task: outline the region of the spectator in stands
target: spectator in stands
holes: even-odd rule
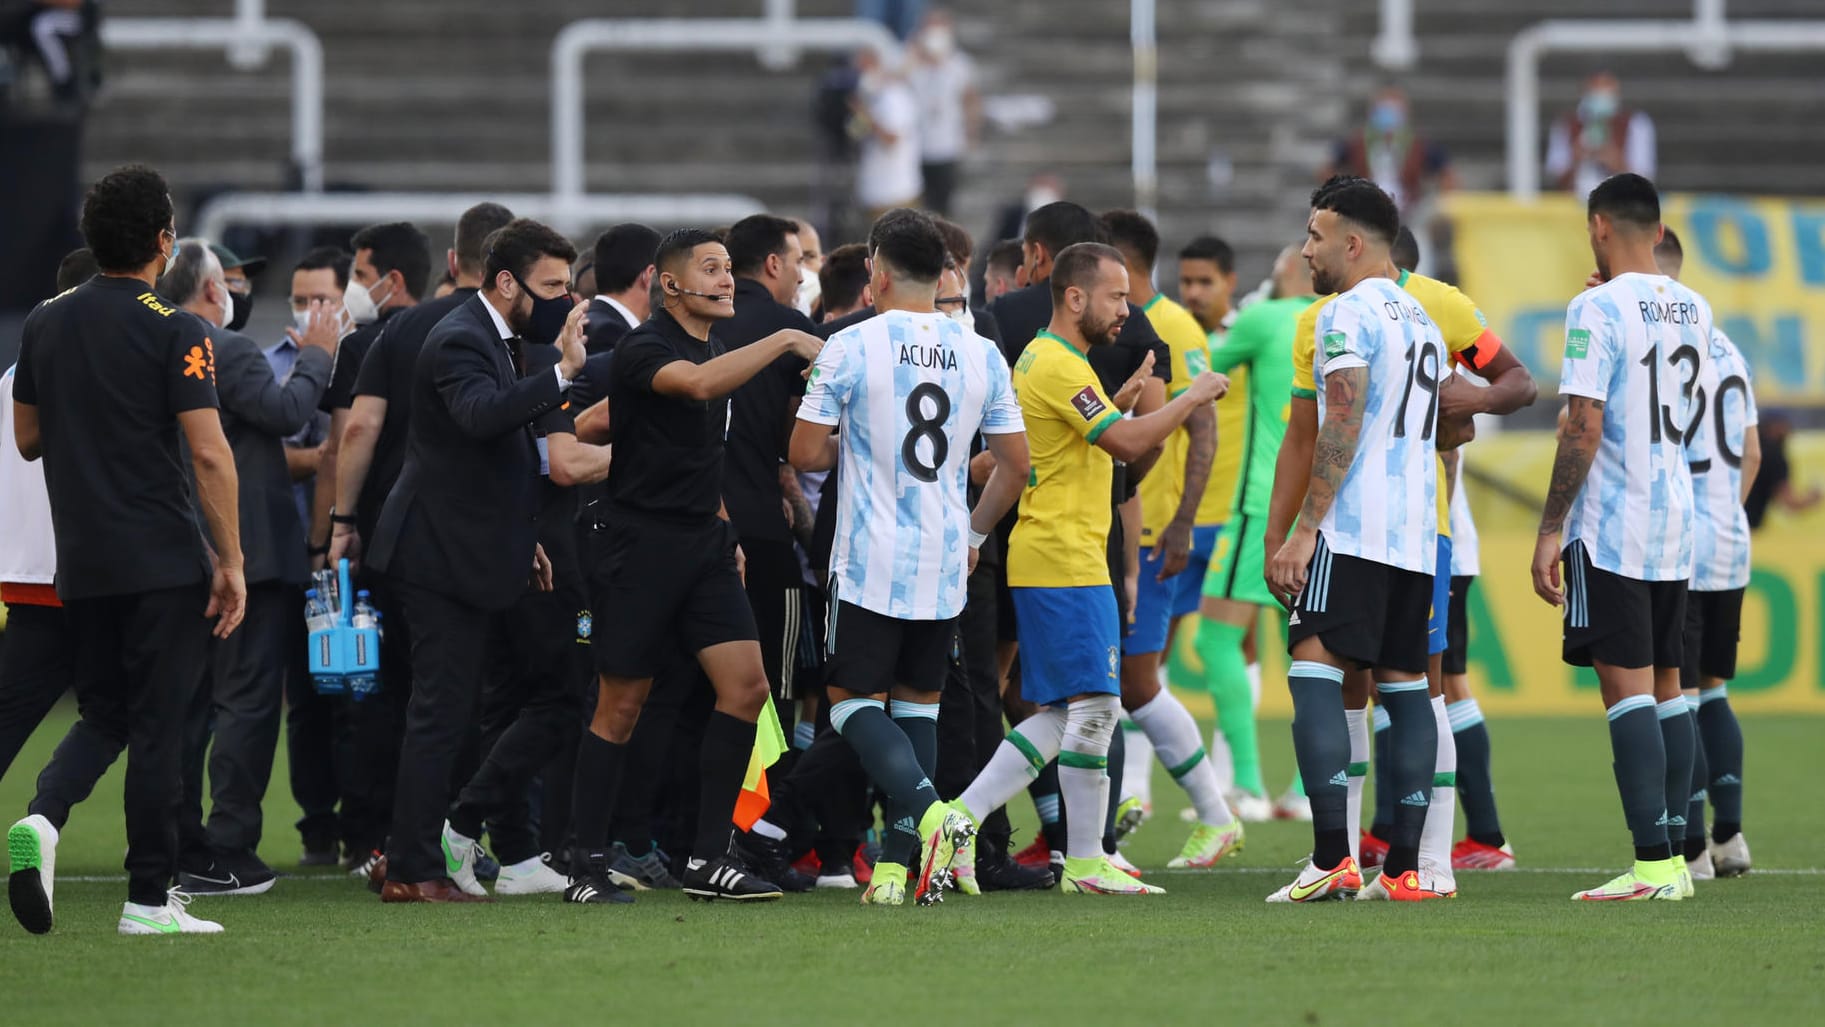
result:
[[[1793,430],[1791,419],[1783,412],[1764,410],[1757,429],[1762,453],[1762,462],[1745,501],[1745,506],[1751,527],[1759,530],[1771,504],[1791,513],[1801,513],[1817,506],[1825,499],[1825,493],[1816,483],[1802,493],[1793,486],[1786,447]]]
[[[826,256],[819,277],[821,282],[822,322],[828,322],[843,318],[858,311],[872,307],[873,299],[869,290],[870,274],[868,267],[868,254],[864,244],[852,243],[837,248]]]
[[[856,170],[857,200],[872,221],[891,208],[914,205],[922,193],[917,102],[898,70],[888,67],[883,55],[871,48],[857,53],[858,86],[852,102],[859,141],[859,158]]]
[[[984,299],[990,303],[1019,287],[1018,277],[1023,261],[1021,241],[1017,237],[999,241],[989,252],[984,270]]]
[[[304,428],[329,382],[338,342],[331,302],[317,301],[294,368],[281,385],[255,342],[228,327],[234,302],[218,256],[199,239],[180,240],[175,259],[157,284],[161,295],[210,324],[222,423],[237,467],[239,522],[247,585],[246,617],[239,632],[210,640],[208,686],[184,731],[184,801],[180,823],[180,885],[191,894],[253,894],[269,888],[277,876],[254,852],[262,835],[262,809],[279,733],[286,668],[297,649],[288,647],[308,576],[302,521],[292,498],[282,439]],[[201,806],[206,751],[211,804],[206,831]]]
[[[609,228],[594,243],[594,278],[593,299],[587,312],[587,350],[592,355],[609,352],[624,334],[647,319],[651,310],[651,289],[654,276],[653,258],[660,240],[659,232],[643,224],[625,223]]]
[[[980,96],[974,84],[974,69],[969,57],[957,48],[953,20],[949,10],[935,9],[928,14],[910,49],[909,82],[918,104],[924,206],[948,218],[961,160],[979,137],[982,114]]]
[[[1342,173],[1371,179],[1395,199],[1405,220],[1423,201],[1454,186],[1455,176],[1446,152],[1417,133],[1411,125],[1408,98],[1400,87],[1386,84],[1373,97],[1363,126],[1335,145],[1331,161],[1318,174],[1320,182]]]
[[[1609,71],[1600,71],[1587,78],[1578,106],[1555,121],[1549,133],[1545,171],[1555,187],[1581,198],[1610,176],[1628,171],[1653,180],[1657,170],[1656,130],[1653,121],[1645,112],[1622,105],[1619,79]]]

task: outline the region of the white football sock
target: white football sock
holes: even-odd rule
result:
[[[1258,711],[1260,705],[1262,688],[1262,674],[1261,665],[1257,662],[1246,665],[1246,671],[1250,687],[1252,709]]]
[[[1347,818],[1351,856],[1360,864],[1360,843],[1363,797],[1371,748],[1370,721],[1369,709],[1346,709],[1346,722],[1350,737],[1350,752],[1347,783]]]
[[[1226,739],[1222,734],[1220,726],[1212,729],[1210,743],[1207,750],[1213,769],[1217,776],[1219,786],[1226,794],[1235,788],[1234,758]]]
[[[1119,700],[1113,695],[1097,695],[1070,703],[1065,714],[1065,724],[1059,754],[1058,773],[1067,822],[1066,857],[1074,859],[1095,859],[1104,857],[1102,838],[1108,806],[1109,781],[1107,770],[1107,755],[1120,712]]]
[[[1118,797],[1121,802],[1130,797],[1137,797],[1146,805],[1151,806],[1151,769],[1155,750],[1151,740],[1132,720],[1124,719],[1120,729],[1124,731],[1124,774],[1123,795]]]
[[[1455,776],[1457,761],[1455,738],[1450,729],[1447,707],[1443,696],[1434,696],[1431,703],[1437,725],[1438,737],[1435,776],[1420,845],[1420,859],[1423,864],[1429,863],[1449,871],[1451,864],[1451,851],[1455,829],[1456,798],[1455,791]]]
[[[1201,822],[1214,826],[1226,825],[1235,819],[1225,800],[1217,774],[1207,753],[1201,746],[1198,728],[1190,714],[1170,691],[1162,690],[1152,700],[1132,713],[1133,720],[1152,741],[1164,765],[1189,795]]]
[[[977,823],[1023,790],[1058,753],[1065,722],[1065,711],[1046,707],[1017,725],[997,748],[989,762],[959,798]]]

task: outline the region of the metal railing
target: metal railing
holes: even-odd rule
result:
[[[1131,105],[1131,167],[1135,208],[1150,218],[1157,219],[1158,185],[1157,158],[1157,88],[1158,66],[1156,0],[1131,0],[1131,45],[1133,57],[1133,79]]]
[[[1413,29],[1414,0],[1381,0],[1379,8],[1379,31],[1371,46],[1371,55],[1375,62],[1385,68],[1404,69],[1412,67],[1418,59],[1418,48]]]
[[[1685,52],[1698,66],[1713,69],[1729,65],[1735,51],[1766,52],[1825,51],[1825,21],[1726,20],[1724,0],[1695,0],[1692,20],[1550,20],[1533,25],[1517,35],[1507,50],[1507,176],[1512,197],[1528,201],[1539,195],[1542,171],[1539,99],[1539,61],[1543,54],[1555,52],[1613,53]]]

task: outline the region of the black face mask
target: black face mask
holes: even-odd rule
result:
[[[521,331],[522,337],[528,342],[543,345],[555,345],[575,305],[567,292],[553,298],[542,298],[532,291],[515,275],[515,280],[531,301],[531,310]]]
[[[232,309],[228,323],[226,327],[231,330],[238,331],[244,328],[250,317],[253,304],[253,296],[251,292],[244,294],[230,290]]]

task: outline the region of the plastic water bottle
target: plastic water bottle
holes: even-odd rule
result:
[[[355,629],[378,628],[378,615],[370,600],[370,594],[368,590],[363,589],[357,591],[357,596],[352,615],[352,625]]]
[[[311,589],[306,592],[305,616],[307,623],[307,629],[312,632],[331,629],[334,625],[334,616],[327,605],[320,597],[317,589]]]
[[[371,603],[369,590],[358,590],[351,615],[351,628],[357,632],[374,631],[373,643],[366,638],[358,635],[355,644],[363,650],[370,644],[377,644],[379,636],[379,614]],[[379,690],[379,680],[377,672],[370,670],[350,674],[347,679],[348,692],[355,701],[361,701]]]

